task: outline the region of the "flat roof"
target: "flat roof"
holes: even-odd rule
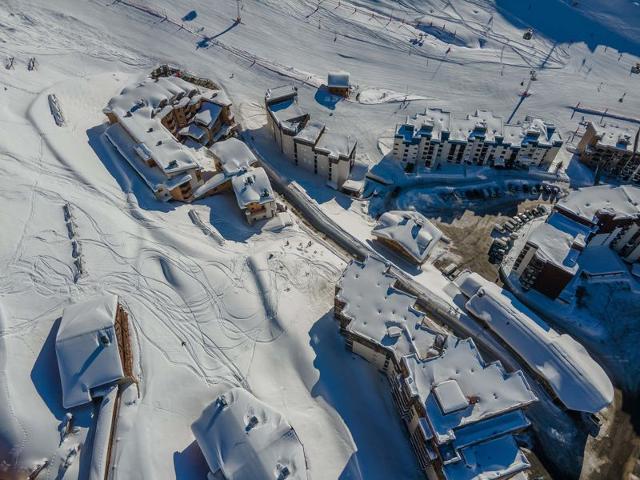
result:
[[[356,147],[357,141],[354,137],[340,133],[333,132],[326,129],[320,138],[315,148],[317,151],[325,153],[331,158],[349,158]]]
[[[616,219],[629,218],[640,218],[640,188],[629,185],[620,186],[604,185],[585,187],[572,192],[556,204],[555,209],[559,211],[565,211],[573,214],[588,222],[597,223],[596,216],[597,212],[610,212]]]

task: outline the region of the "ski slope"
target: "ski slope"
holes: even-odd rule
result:
[[[135,0],[108,2],[101,0],[8,0],[0,4],[0,50],[3,58],[15,56],[14,67],[0,72],[0,275],[0,478],[15,478],[47,459],[49,463],[37,479],[85,479],[91,452],[92,407],[74,409],[78,432],[61,442],[59,429],[64,417],[53,343],[58,320],[65,305],[97,293],[117,293],[130,314],[135,331],[140,397],[130,397],[115,456],[119,478],[203,478],[206,468],[189,426],[222,389],[240,384],[285,415],[304,444],[313,478],[420,478],[418,467],[384,380],[365,363],[346,352],[332,315],[334,285],[345,263],[297,224],[275,231],[246,226],[231,197],[222,195],[189,205],[159,203],[101,137],[105,120],[101,110],[112,96],[162,62],[174,63],[223,84],[234,103],[234,111],[250,136],[265,139],[264,90],[289,82],[295,83],[311,116],[358,138],[358,153],[373,164],[381,158],[377,142],[399,122],[430,105],[466,114],[480,107],[517,120],[532,113],[556,122],[566,139],[581,118],[569,108],[583,101],[601,112],[608,108],[627,117],[638,117],[640,99],[636,93],[640,76],[629,74],[640,53],[640,6],[629,0],[582,0],[576,9],[568,1],[356,0],[244,0],[241,24],[235,24],[235,1]],[[362,98],[329,104],[315,94],[329,70],[347,69]],[[78,278],[62,207],[70,203],[84,260],[84,274]],[[336,217],[364,232],[369,226],[323,192]],[[225,238],[224,243],[204,234],[188,215],[192,208]],[[522,85],[532,68],[539,72],[530,97],[515,111]],[[48,94],[56,94],[66,125],[57,126],[49,110]],[[521,37],[529,26],[536,32],[531,42]],[[71,451],[81,445],[77,458],[65,467]],[[37,69],[27,70],[28,58],[36,57]]]

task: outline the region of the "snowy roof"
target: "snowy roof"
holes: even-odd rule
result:
[[[180,135],[191,137],[193,139],[197,140],[201,140],[206,134],[206,130],[199,125],[195,123],[190,123],[190,124],[182,128],[179,132]]]
[[[190,97],[198,93],[196,87],[177,77],[162,77],[156,80],[148,79],[133,86],[126,87],[121,93],[110,100],[105,110],[116,115],[119,121],[138,144],[142,144],[149,155],[166,175],[170,175],[197,167],[197,163],[191,153],[181,145],[161,123],[161,119],[172,110],[171,105],[183,102],[190,102]]]
[[[555,208],[562,213],[566,212],[574,215],[588,222],[597,223],[596,214],[610,212],[616,219],[629,218],[640,218],[640,188],[628,185],[617,187],[609,185],[598,185],[600,186],[585,187],[571,193],[556,204]]]
[[[594,122],[589,122],[589,125],[594,128],[597,139],[597,144],[604,147],[615,148],[621,150],[632,152],[635,138],[636,132],[626,127],[622,127],[615,125],[600,125]]]
[[[56,337],[56,352],[62,388],[64,408],[70,408],[90,402],[92,398],[90,390],[121,379],[124,375],[114,326],[118,302],[117,295],[105,295],[92,298],[65,308]]]
[[[267,90],[265,94],[265,98],[268,104],[273,103],[279,102],[283,100],[290,99],[297,97],[297,88],[293,85],[283,85],[281,86],[272,88]]]
[[[425,261],[428,255],[443,235],[432,223],[419,213],[414,211],[389,211],[380,216],[377,224],[372,231],[372,235],[397,243],[409,255],[417,262],[421,263]]]
[[[299,141],[313,145],[315,145],[325,129],[325,124],[321,122],[315,121],[310,121],[294,138],[295,141]]]
[[[396,137],[403,138],[406,143],[419,142],[421,137],[425,136],[440,142],[447,140],[460,142],[471,141],[477,138],[481,138],[486,142],[496,143],[500,141],[506,144],[523,146],[534,141],[543,146],[562,145],[562,140],[559,133],[553,124],[544,121],[540,119],[527,116],[522,124],[504,124],[501,117],[494,115],[491,111],[479,110],[463,118],[453,117],[450,112],[435,108],[427,108],[424,113],[418,114],[412,118],[407,118],[406,122],[398,127]]]
[[[201,107],[197,113],[194,118],[195,122],[205,127],[210,128],[214,125],[220,116],[222,110],[222,106],[215,103],[208,101],[202,103]]]
[[[296,96],[286,99],[268,104],[269,112],[281,129],[285,130],[295,135],[300,131],[304,120],[308,119],[309,114],[299,107],[296,101]]]
[[[357,144],[356,139],[352,136],[325,130],[315,147],[316,151],[327,154],[329,158],[334,160],[350,158]]]
[[[576,237],[548,223],[541,223],[530,231],[526,241],[537,248],[537,255],[548,262],[573,274],[578,271],[577,261],[580,251],[573,248]]]
[[[596,245],[592,246],[587,246],[580,256],[579,261],[580,268],[587,274],[593,276],[603,275],[624,274],[628,274],[628,268],[625,263],[615,251],[607,245]]]
[[[402,359],[410,374],[406,381],[410,390],[425,407],[428,423],[435,441],[440,445],[453,441],[456,437],[456,430],[521,408],[537,400],[521,371],[508,374],[499,362],[489,364],[485,363],[472,339],[461,340],[453,337],[448,337],[442,355],[422,361],[413,355]],[[490,429],[493,433],[495,425]]]
[[[302,480],[308,478],[306,460],[303,448],[295,432],[283,416],[242,388],[237,387],[230,390],[205,409],[201,415],[191,426],[194,435],[212,473],[221,472],[226,480],[286,479],[291,480]]]
[[[349,88],[350,84],[349,80],[350,76],[348,72],[344,71],[338,71],[334,72],[328,72],[328,88]]]
[[[237,175],[232,178],[232,184],[236,197],[238,205],[242,209],[246,208],[249,204],[254,203],[263,204],[275,201],[274,193],[267,175],[263,168],[257,167]]]
[[[232,137],[219,142],[210,147],[210,151],[221,164],[225,175],[235,175],[243,170],[247,170],[253,165],[257,163],[256,157],[246,144],[237,138]]]
[[[518,447],[513,437],[509,435],[465,448],[461,450],[462,461],[445,464],[443,467],[444,479],[449,480],[495,480],[505,478],[510,478],[517,473],[527,469],[531,466],[524,454]]]
[[[561,402],[569,409],[583,412],[596,413],[613,401],[613,387],[605,372],[580,344],[567,334],[560,334],[549,327],[546,323],[517,300],[494,284],[480,278],[479,275],[466,273],[456,280],[467,297],[477,285],[481,285],[469,299],[466,304],[467,310],[482,321],[508,345],[539,375],[544,378]]]
[[[396,279],[389,271],[388,265],[376,258],[370,257],[364,262],[352,261],[344,272],[340,281],[340,290],[336,297],[345,304],[342,314],[350,320],[347,330],[372,341],[394,352],[398,361],[402,356],[416,353],[420,359],[438,353],[432,349],[438,335],[430,330],[423,324],[424,314],[415,309],[416,297],[395,288]]]
[[[213,94],[210,101],[224,107],[230,107],[232,104],[231,100],[225,92],[221,90],[216,90]]]
[[[170,190],[175,187],[189,181],[191,178],[190,174],[185,173],[168,178],[162,171],[147,164],[136,151],[141,151],[140,146],[135,144],[134,140],[124,129],[119,122],[108,127],[105,132],[105,136],[116,149],[139,175],[154,193],[164,187]]]

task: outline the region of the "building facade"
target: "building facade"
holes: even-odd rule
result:
[[[485,364],[472,339],[463,340],[427,327],[425,314],[416,308],[417,299],[403,290],[399,281],[382,261],[370,257],[363,262],[352,262],[345,271],[336,288],[334,313],[348,349],[370,362],[387,377],[398,412],[406,427],[420,466],[429,480],[453,480],[473,478],[509,478],[531,466],[512,435],[530,426],[522,410],[537,400],[522,372],[506,373],[499,362]]]
[[[592,122],[588,122],[585,132],[577,148],[581,161],[592,169],[597,171],[620,179],[626,182],[640,183],[640,154],[634,154],[637,150],[640,130],[635,132],[630,129],[616,126],[602,126]]]
[[[532,167],[548,170],[563,144],[562,140],[554,125],[528,116],[523,123],[518,125],[504,124],[502,118],[495,116],[490,112],[479,110],[463,119],[455,118],[448,111],[431,108],[398,126],[394,138],[392,157],[409,173],[422,172],[426,173],[446,164],[481,165],[504,168],[527,168]]]
[[[580,189],[572,193],[555,205],[554,210],[545,222],[534,227],[527,233],[526,240],[518,252],[509,274],[515,276],[524,290],[535,290],[553,299],[558,298],[574,278],[581,272],[591,276],[606,275],[623,270],[617,263],[635,264],[640,260],[640,188],[628,185],[619,187],[603,185]],[[592,251],[599,248],[599,256],[605,255],[612,256],[607,269],[602,265],[594,266]]]
[[[330,186],[339,190],[349,177],[355,161],[357,142],[355,138],[349,135],[329,131],[322,122],[310,121],[310,115],[300,108],[297,100],[298,96],[296,87],[289,85],[268,90],[265,95],[265,107],[267,111],[268,124],[274,139],[284,156],[297,165],[308,171],[325,178]]]

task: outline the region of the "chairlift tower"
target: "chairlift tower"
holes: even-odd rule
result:
[[[237,12],[237,16],[236,21],[237,23],[241,23],[241,0],[236,0]]]

